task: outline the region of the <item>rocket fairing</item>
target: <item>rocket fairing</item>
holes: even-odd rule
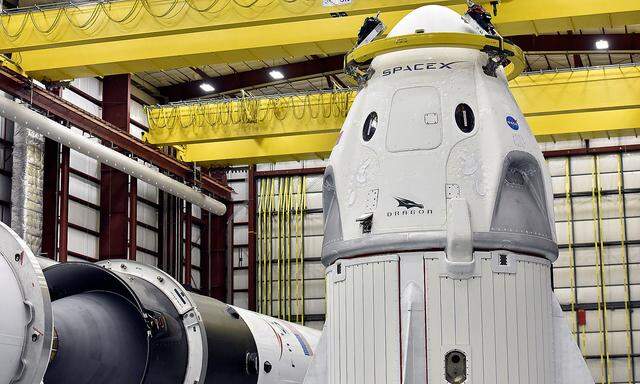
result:
[[[312,367],[305,383],[410,383],[537,384],[594,383],[573,340],[551,288],[551,264],[558,256],[554,225],[551,182],[542,154],[523,115],[510,92],[504,68],[508,58],[458,44],[452,47],[427,46],[381,51],[372,61],[328,163],[324,179],[325,233],[322,256],[326,268],[328,316],[316,364],[327,369]],[[410,13],[393,28],[386,40],[397,43],[410,42],[414,35],[460,34],[497,36],[488,18],[475,6],[465,18],[445,7],[427,6]]]

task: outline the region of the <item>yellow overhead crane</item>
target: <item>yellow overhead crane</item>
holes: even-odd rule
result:
[[[14,53],[13,57],[29,75],[39,79],[59,80],[79,77],[161,70],[199,65],[344,53],[353,46],[353,39],[365,16],[381,11],[381,18],[386,25],[393,26],[410,10],[426,4],[447,4],[462,12],[465,0],[352,0],[351,4],[327,7],[319,0],[259,0],[249,8],[243,0],[124,0],[49,8],[35,8],[0,16],[0,52]],[[636,0],[585,0],[576,5],[575,0],[502,0],[495,22],[503,35],[530,34],[591,28],[614,27],[640,23],[640,3]]]
[[[150,144],[179,146],[181,160],[213,165],[230,164],[243,164],[316,158],[324,158],[329,155],[337,139],[348,109],[356,95],[355,90],[230,101],[202,102],[148,108],[147,112],[151,131],[144,137]],[[511,81],[510,88],[538,139],[542,141],[629,135],[636,135],[640,129],[640,67],[633,66],[614,67],[523,75]]]

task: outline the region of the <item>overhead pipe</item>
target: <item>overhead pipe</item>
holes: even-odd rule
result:
[[[0,97],[0,115],[19,124],[43,135],[48,138],[95,159],[102,164],[112,167],[158,188],[163,191],[196,205],[220,217],[226,213],[226,205],[221,202],[142,164],[137,161],[88,138],[44,116],[20,103],[5,97]]]

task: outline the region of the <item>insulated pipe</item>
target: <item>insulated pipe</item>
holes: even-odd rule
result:
[[[220,217],[226,213],[226,207],[223,203],[195,190],[190,187],[148,167],[141,163],[88,138],[40,114],[13,100],[0,96],[0,115],[21,125],[41,134],[50,139],[62,144],[94,159],[105,165],[112,167],[156,187],[165,192],[180,198],[198,206]]]

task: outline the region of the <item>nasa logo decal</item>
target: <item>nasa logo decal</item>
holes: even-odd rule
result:
[[[515,118],[511,116],[506,117],[506,121],[510,128],[515,131],[519,130],[519,124]]]
[[[398,204],[398,209],[394,211],[390,211],[386,213],[387,217],[398,216],[421,215],[427,214],[431,214],[434,212],[429,209],[425,209],[424,205],[413,201],[408,199],[398,197],[394,197]]]

